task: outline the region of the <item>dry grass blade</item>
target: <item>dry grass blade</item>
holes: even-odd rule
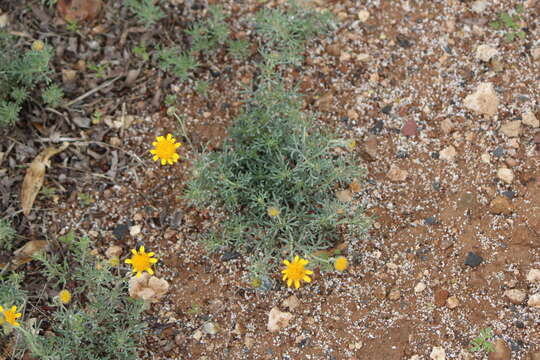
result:
[[[40,190],[43,184],[47,162],[50,158],[66,149],[69,145],[69,143],[65,142],[58,148],[52,147],[48,147],[39,154],[32,162],[26,173],[22,186],[20,197],[21,204],[24,215],[28,216],[31,210],[36,197]]]

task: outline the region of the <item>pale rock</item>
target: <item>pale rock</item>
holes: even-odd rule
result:
[[[399,290],[397,289],[392,289],[388,295],[388,299],[392,301],[394,301],[398,300],[401,296],[401,294]]]
[[[414,355],[410,358],[408,359],[410,360],[421,360],[421,357],[418,355]]]
[[[299,300],[295,295],[291,295],[291,296],[287,298],[282,302],[282,306],[289,308],[289,310],[293,311],[300,305],[300,301]]]
[[[530,296],[527,304],[528,306],[533,307],[540,309],[540,293],[537,293]]]
[[[510,121],[502,125],[500,129],[502,133],[509,137],[516,137],[520,135],[521,133],[521,122],[520,120],[516,120],[514,121]]]
[[[213,322],[208,322],[204,323],[202,328],[203,332],[209,335],[215,335],[217,334],[219,330],[217,325]]]
[[[141,231],[141,225],[134,225],[129,228],[130,234],[131,236],[135,236],[139,234]]]
[[[253,347],[255,340],[252,338],[254,337],[246,336],[244,340],[244,346],[245,344],[246,348],[251,349]]]
[[[441,160],[451,161],[453,160],[457,153],[455,147],[451,145],[448,146],[441,151],[439,156]]]
[[[499,168],[497,172],[497,177],[501,180],[508,184],[510,184],[512,183],[514,179],[514,175],[512,170],[507,168]]]
[[[530,110],[529,110],[522,114],[522,123],[525,125],[532,126],[530,127],[536,128],[540,126],[540,120],[537,119],[534,113]]]
[[[146,302],[155,303],[159,301],[167,292],[169,288],[169,284],[165,279],[161,279],[144,272],[139,277],[133,276],[129,281],[128,285],[128,289],[129,295],[133,298],[140,298]]]
[[[455,126],[453,122],[448,118],[445,118],[441,123],[440,127],[444,134],[448,134],[453,130]]]
[[[491,156],[487,153],[483,153],[481,156],[482,163],[483,162],[487,164],[489,164],[491,161]]]
[[[459,306],[459,301],[456,296],[452,296],[446,299],[446,305],[449,309],[453,309]]]
[[[488,1],[486,0],[477,0],[471,4],[471,10],[477,13],[481,13],[486,9],[488,5]]]
[[[415,293],[419,293],[423,292],[426,288],[426,284],[422,282],[419,282],[415,287],[414,289]]]
[[[203,336],[203,332],[201,330],[197,329],[193,334],[192,336],[195,340],[199,341],[202,337]]]
[[[387,176],[391,181],[396,182],[400,182],[405,180],[408,176],[408,171],[404,170],[401,169],[394,164],[392,164]]]
[[[497,49],[491,46],[486,44],[481,44],[483,45],[478,46],[476,51],[475,58],[482,61],[487,62],[493,57],[497,55],[498,55],[498,53]]]
[[[358,18],[361,23],[362,21],[362,23],[367,21],[370,15],[370,13],[366,10],[360,10],[358,13]]]
[[[350,60],[352,56],[351,57],[350,53],[346,52],[342,52],[340,56],[340,62],[346,62]]]
[[[105,254],[108,259],[110,259],[116,257],[120,257],[123,251],[121,247],[117,245],[112,245],[106,250]]]
[[[366,53],[361,53],[356,56],[356,59],[361,62],[366,62],[370,60],[370,55]]]
[[[530,282],[540,282],[540,270],[538,269],[531,269],[528,273],[526,279]]]
[[[502,339],[500,338],[495,341],[494,346],[495,344],[495,350],[494,352],[490,352],[488,356],[488,360],[510,360],[511,358],[511,350],[507,343]]]
[[[288,326],[289,323],[293,316],[290,312],[281,312],[276,306],[270,310],[268,321],[267,328],[270,332],[276,332]]]
[[[437,346],[435,348],[434,346],[430,355],[430,359],[433,360],[446,360],[446,354],[444,348]]]
[[[339,201],[344,202],[349,202],[353,199],[352,194],[348,189],[344,189],[346,190],[341,190],[336,192],[336,197]]]
[[[526,294],[524,291],[517,289],[509,289],[504,292],[504,296],[512,303],[517,305],[523,303],[526,298]]]
[[[507,145],[511,148],[515,149],[519,148],[519,139],[517,138],[511,138],[507,143]],[[508,152],[510,155],[514,155],[516,154],[511,154],[510,151]]]
[[[540,60],[540,46],[537,46],[531,50],[531,54],[533,58],[533,60],[537,61]]]
[[[497,114],[497,109],[499,105],[499,100],[492,83],[487,82],[483,82],[477,86],[475,92],[467,96],[464,100],[464,106],[468,109],[477,113],[489,116],[493,116]]]

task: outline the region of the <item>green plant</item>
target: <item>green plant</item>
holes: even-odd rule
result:
[[[107,65],[103,63],[104,64],[97,64],[90,62],[87,65],[89,70],[95,73],[96,78],[104,78],[106,75],[106,71]]]
[[[77,198],[80,204],[84,206],[88,206],[93,203],[94,200],[91,194],[82,192],[81,193],[77,193]]]
[[[11,225],[11,224],[7,219],[1,218],[0,219],[0,249],[4,249],[8,251],[11,251],[13,247],[12,242],[16,235],[16,232]]]
[[[522,30],[519,24],[520,18],[519,14],[523,12],[523,6],[519,6],[515,8],[516,15],[513,16],[506,12],[501,12],[498,19],[490,23],[493,29],[498,30],[506,29],[505,39],[510,42],[514,40],[517,37],[523,40],[526,36],[526,33]]]
[[[158,59],[160,68],[165,71],[170,71],[181,80],[183,81],[187,80],[190,72],[194,70],[198,67],[198,63],[194,57],[190,54],[186,53],[181,53],[178,49],[174,48],[164,48],[162,49],[158,49]]]
[[[263,9],[256,14],[255,21],[257,28],[257,32],[261,35],[260,44],[265,52],[276,52],[280,54],[279,63],[299,65],[302,60],[301,53],[305,46],[307,40],[327,30],[332,22],[332,16],[329,12],[319,13],[313,10],[307,10],[298,5],[296,2],[292,1],[289,6],[289,10],[285,12],[279,9]]]
[[[482,351],[489,352],[494,352],[495,348],[494,344],[488,340],[494,336],[492,329],[488,327],[480,330],[479,336],[474,339],[472,343],[473,345],[469,351],[476,352]]]
[[[42,187],[39,193],[42,197],[49,200],[53,199],[56,194],[56,189],[51,187],[43,186]]]
[[[139,21],[143,23],[147,26],[151,25],[155,23],[165,16],[165,14],[158,6],[154,4],[157,1],[153,0],[126,0],[125,3],[135,14]]]
[[[79,23],[75,20],[71,21],[68,21],[66,27],[66,28],[69,32],[78,33],[79,33],[80,29]]]
[[[150,59],[150,55],[147,50],[146,45],[144,42],[145,41],[140,41],[138,45],[137,46],[133,48],[133,53],[139,57],[144,61],[146,62],[147,61]]]
[[[52,107],[57,107],[60,103],[64,94],[62,89],[57,85],[55,84],[51,84],[50,86],[45,89],[42,93],[42,98],[44,103]]]
[[[196,303],[192,303],[190,309],[186,312],[189,314],[193,316],[195,316],[199,314],[201,310],[201,306],[200,305]]]
[[[40,41],[35,41],[30,49],[23,49],[23,45],[21,41],[16,41],[15,37],[5,32],[0,32],[0,48],[3,49],[0,53],[0,126],[8,126],[13,124],[18,120],[23,105],[33,91],[42,84],[49,84],[51,71],[49,64],[52,57],[52,49]]]
[[[201,95],[205,97],[207,93],[210,85],[210,81],[198,80],[195,86],[195,91]]]
[[[249,48],[250,44],[247,40],[243,39],[240,39],[236,40],[232,40],[228,42],[229,51],[233,57],[239,60],[246,58],[250,53]]]
[[[127,294],[127,282],[124,277],[114,274],[107,262],[98,258],[90,253],[90,242],[88,238],[76,238],[72,232],[58,240],[64,250],[50,255],[39,252],[36,257],[44,266],[43,273],[46,277],[48,287],[59,291],[65,289],[72,293],[71,303],[64,305],[57,299],[52,305],[57,309],[48,315],[47,324],[47,333],[43,333],[38,324],[28,324],[23,320],[20,328],[25,344],[35,358],[48,360],[65,359],[79,360],[84,359],[138,359],[137,347],[145,332],[146,324],[141,318],[144,305],[142,301],[132,299]]]
[[[191,52],[194,53],[200,52],[204,54],[208,54],[218,48],[218,46],[223,45],[226,41],[229,35],[229,29],[227,24],[225,21],[225,16],[223,12],[223,6],[209,6],[209,12],[210,16],[205,21],[197,22],[185,32],[191,36]]]

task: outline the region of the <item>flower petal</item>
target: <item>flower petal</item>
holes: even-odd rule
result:
[[[289,278],[287,282],[288,287],[291,287],[292,281],[293,280]]]
[[[295,287],[297,290],[300,286],[300,281],[299,280],[295,280]]]
[[[300,264],[304,265],[304,266],[308,264],[309,262],[309,261],[305,259],[301,259],[300,262]]]
[[[305,276],[301,279],[308,283],[310,283],[312,280],[310,277],[306,276]]]
[[[288,265],[286,266],[290,266],[290,264],[289,260],[283,260],[283,264]]]
[[[142,244],[139,248],[139,252],[140,254],[144,254],[145,252],[145,248]]]
[[[166,160],[165,159],[161,159],[161,165],[166,165]]]
[[[156,263],[157,263],[158,259],[154,258],[150,258],[152,259],[149,259],[150,263],[153,263],[151,264]]]
[[[154,273],[154,271],[150,268],[146,269],[146,271],[151,275],[155,274]]]
[[[137,255],[137,251],[134,249],[132,249],[131,252],[133,255]]]
[[[124,262],[128,264],[132,264],[132,259],[126,259]]]
[[[284,275],[283,275],[282,279],[284,282],[287,278],[287,274],[286,274]]]
[[[297,254],[294,258],[294,262],[296,263],[300,261],[300,258]]]
[[[305,270],[305,274],[308,275],[314,274],[313,273],[313,271],[311,270]]]

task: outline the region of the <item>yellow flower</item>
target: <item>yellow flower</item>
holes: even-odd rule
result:
[[[118,267],[120,263],[119,261],[119,257],[118,256],[114,256],[112,257],[108,260],[110,265],[114,267]]]
[[[16,306],[12,306],[10,310],[4,310],[0,305],[0,311],[1,313],[2,311],[5,322],[13,326],[17,326],[21,325],[15,320],[23,315],[20,314],[22,313],[17,313],[17,308]]]
[[[168,163],[170,165],[177,162],[180,156],[176,153],[176,149],[182,145],[179,141],[176,144],[176,139],[170,133],[166,137],[162,136],[158,136],[152,144],[155,148],[149,151],[154,155],[153,158],[154,162],[161,158],[161,164],[164,165]]]
[[[335,263],[335,268],[336,270],[341,272],[347,269],[349,265],[348,259],[347,258],[343,256],[340,256],[336,258]]]
[[[267,211],[267,212],[270,217],[275,217],[279,215],[280,214],[280,210],[278,208],[274,207],[269,207]]]
[[[60,291],[58,296],[59,296],[60,301],[64,304],[69,304],[72,298],[72,295],[70,291],[64,289]]]
[[[38,40],[37,40],[32,43],[32,49],[35,51],[40,51],[44,49],[44,43],[42,41]]]
[[[138,253],[134,248],[131,251],[133,255],[130,259],[126,259],[125,263],[132,265],[133,269],[132,271],[138,274],[135,276],[140,277],[142,272],[147,271],[150,275],[154,274],[153,270],[151,269],[151,265],[157,262],[157,258],[151,258],[156,254],[153,252],[145,253],[145,249],[144,246],[140,246]]]
[[[356,147],[356,140],[353,139],[351,140],[347,143],[347,148],[350,150],[348,151],[353,151]]]
[[[295,288],[300,288],[300,280],[310,283],[312,280],[308,275],[314,274],[312,270],[305,269],[305,265],[307,265],[308,261],[299,257],[300,256],[295,256],[294,260],[292,263],[287,260],[283,260],[283,264],[285,264],[286,268],[280,272],[284,273],[282,280],[287,282],[289,288],[294,282]]]

